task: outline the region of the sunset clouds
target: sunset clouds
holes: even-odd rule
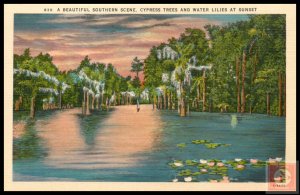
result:
[[[94,61],[106,63],[112,63],[117,69],[119,73],[125,76],[129,74],[130,67],[132,59],[136,56],[143,60],[148,54],[152,46],[157,45],[163,42],[167,42],[169,38],[173,37],[178,38],[185,28],[203,28],[207,24],[223,24],[234,21],[247,19],[247,17],[242,15],[170,15],[72,15],[18,14],[15,18],[14,47],[14,53],[21,54],[25,48],[30,48],[33,56],[41,52],[48,53],[53,56],[54,63],[61,70],[75,69],[83,58],[87,55]]]

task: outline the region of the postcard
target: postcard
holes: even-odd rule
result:
[[[269,192],[296,191],[296,5],[220,4],[187,4],[177,5],[155,4],[100,4],[88,5],[84,4],[18,5],[6,4],[4,8],[5,30],[4,88],[5,122],[4,134],[5,138],[5,190],[10,191],[38,190],[43,191],[59,190],[66,191],[88,190],[181,191],[265,191]]]

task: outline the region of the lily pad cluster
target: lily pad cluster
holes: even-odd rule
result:
[[[201,144],[206,146],[206,148],[210,149],[214,149],[219,147],[222,146],[226,147],[232,145],[230,144],[214,143],[210,140],[200,139],[202,140],[193,140],[192,143],[195,144]]]
[[[268,161],[264,161],[256,159],[243,159],[237,158],[229,160],[211,159],[204,160],[206,159],[194,160],[174,160],[168,164],[169,166],[177,171],[177,178],[172,181],[179,181],[180,177],[185,181],[198,181],[202,175],[207,175],[208,181],[213,182],[230,182],[230,178],[228,176],[228,172],[231,168],[231,170],[242,171],[248,168],[258,168],[273,164],[280,165],[284,165],[285,162],[280,158],[275,158],[278,160],[269,159]]]

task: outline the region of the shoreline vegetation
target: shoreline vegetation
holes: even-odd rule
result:
[[[112,64],[106,64],[99,62],[94,62],[87,56],[82,60],[77,69],[61,72],[53,62],[51,55],[41,53],[36,56],[31,56],[30,49],[26,49],[22,55],[14,54],[14,111],[29,110],[30,118],[34,118],[37,110],[68,109],[66,108],[81,107],[83,115],[90,115],[92,110],[110,110],[111,106],[135,104],[152,104],[153,109],[162,110],[177,110],[179,116],[186,117],[190,111],[203,112],[250,113],[257,113],[281,116],[285,116],[286,110],[286,61],[285,50],[286,36],[284,15],[250,15],[248,21],[240,21],[222,26],[216,25],[206,25],[204,29],[188,28],[177,38],[171,37],[166,43],[162,43],[151,48],[148,56],[144,60],[136,56],[132,61],[131,72],[135,73],[134,77],[129,76],[125,77],[120,75]],[[143,74],[145,79],[140,79]]]

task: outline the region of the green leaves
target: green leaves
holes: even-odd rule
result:
[[[187,169],[180,171],[178,175],[181,176],[188,176],[192,175],[192,171],[190,169]]]
[[[184,143],[177,144],[177,147],[180,148],[185,148],[186,146],[186,144],[185,143]]]
[[[212,143],[212,141],[203,139],[201,141],[201,139],[199,140],[193,140],[192,143],[195,144],[200,144],[205,145],[207,149],[214,149],[219,147],[222,146],[226,147],[232,145],[230,144],[226,144],[216,143]]]
[[[185,163],[187,166],[194,166],[198,165],[198,162],[194,160],[186,160]]]
[[[201,144],[210,143],[210,141],[208,140],[193,140],[192,143],[195,144]]]
[[[214,149],[221,146],[221,144],[217,143],[207,143],[209,144],[205,144],[206,148],[210,149]]]

